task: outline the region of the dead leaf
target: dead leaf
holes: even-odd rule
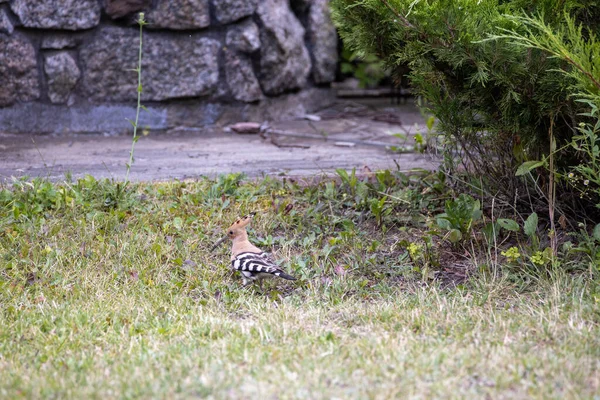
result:
[[[292,203],[288,203],[290,204],[287,204],[285,208],[283,213],[284,215],[288,215],[293,208],[293,204]]]
[[[130,277],[135,281],[137,281],[139,279],[139,275],[137,271],[133,270],[130,270],[129,273]]]
[[[563,215],[561,215],[558,220],[559,224],[563,230],[566,230],[567,228],[567,220],[565,216]]]

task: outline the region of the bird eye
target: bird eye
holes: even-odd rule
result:
[[[233,231],[229,231],[229,234],[232,235],[233,233]]]

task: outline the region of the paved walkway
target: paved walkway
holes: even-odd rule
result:
[[[332,172],[337,168],[364,170],[365,166],[372,171],[386,168],[408,170],[415,168],[434,169],[437,165],[431,156],[413,153],[400,153],[389,150],[390,146],[411,146],[414,142],[412,136],[419,131],[425,132],[424,121],[414,104],[391,107],[380,102],[341,102],[306,119],[271,123],[266,134],[238,134],[219,127],[181,130],[141,137],[135,147],[135,161],[130,174],[131,180],[153,180],[186,179],[241,171],[250,177],[266,175],[306,176]],[[6,181],[19,176],[43,176],[60,181],[68,171],[76,178],[89,174],[98,178],[107,177],[123,180],[132,139],[127,136],[71,135],[54,136],[0,135],[0,180]],[[391,134],[408,135],[405,140]]]

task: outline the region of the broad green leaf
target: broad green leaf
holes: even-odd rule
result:
[[[447,235],[448,240],[453,243],[457,243],[458,242],[462,239],[462,235],[459,229],[451,229]]]
[[[347,171],[343,169],[339,168],[340,169],[336,169],[336,172],[340,177],[344,183],[347,183],[349,181],[349,177]]]
[[[427,119],[426,124],[426,125],[429,131],[431,131],[434,125],[435,121],[435,117],[431,116]]]
[[[528,236],[530,237],[536,234],[538,225],[538,217],[537,213],[533,212],[527,219],[524,224],[524,233]]]
[[[503,228],[509,231],[518,232],[519,230],[519,225],[514,220],[510,219],[507,219],[501,218],[497,220],[498,224]]]
[[[446,214],[440,214],[436,219],[437,224],[440,228],[445,229],[451,229],[451,224]]]
[[[517,176],[521,176],[526,174],[532,170],[541,166],[545,165],[545,161],[527,161],[520,165],[517,170],[515,175]]]

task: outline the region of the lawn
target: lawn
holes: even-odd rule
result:
[[[245,182],[238,174],[190,182],[122,185],[89,177],[75,182],[16,181],[0,190],[0,397],[9,398],[357,398],[594,398],[600,392],[600,305],[597,285],[586,273],[557,270],[539,277],[495,264],[492,252],[470,252],[443,242],[441,236],[428,233],[433,216],[443,211],[443,201],[451,195],[435,175],[410,177],[383,171],[366,183],[345,174],[341,179],[300,182],[269,179]],[[228,246],[207,252],[231,221],[253,210],[258,212],[249,232],[252,243],[271,252],[298,281],[269,281],[262,292],[256,287],[242,288],[240,277],[229,270]],[[433,251],[440,255],[437,263],[418,262],[405,248],[425,235],[433,235]]]

